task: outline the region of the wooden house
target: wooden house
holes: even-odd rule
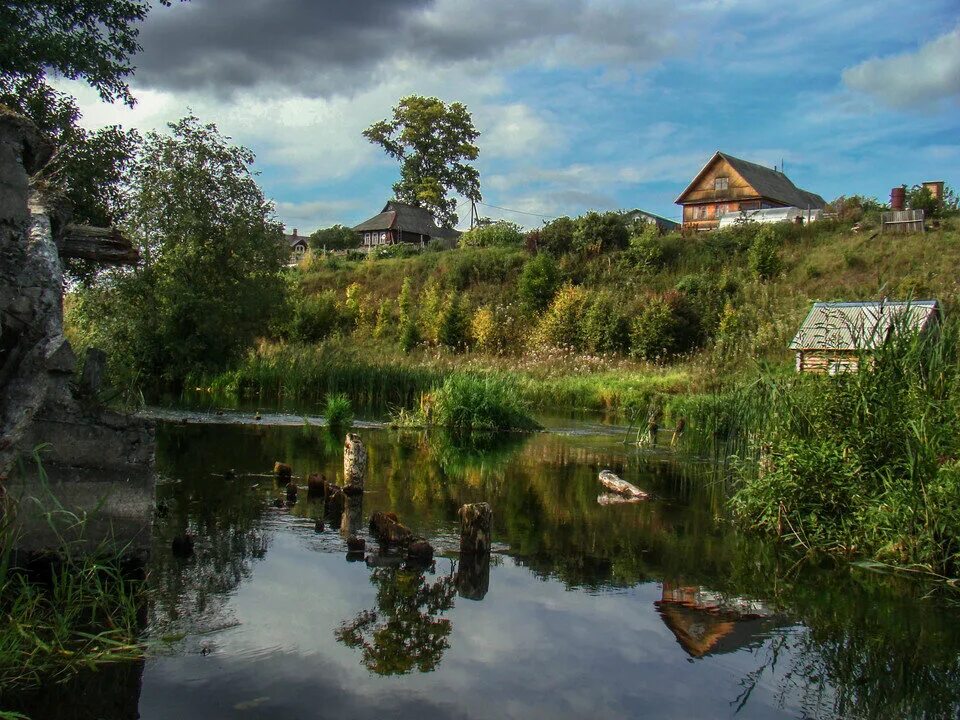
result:
[[[796,371],[835,374],[859,370],[861,358],[867,357],[894,333],[911,332],[923,332],[938,321],[939,307],[936,300],[907,302],[816,302],[813,306],[790,345],[796,354]]]
[[[428,210],[395,200],[389,200],[379,214],[352,228],[359,234],[363,247],[368,249],[373,247],[403,242],[424,245],[432,239],[438,238],[454,243],[461,233],[451,228],[442,228],[437,225],[433,216]]]
[[[624,213],[624,218],[627,223],[652,223],[656,225],[661,233],[669,232],[680,229],[680,223],[670,219],[642,209],[635,209]]]
[[[285,245],[289,248],[291,255],[291,260],[295,262],[301,258],[307,251],[309,247],[309,241],[307,237],[299,236],[297,229],[293,229],[292,234],[284,234]]]
[[[675,201],[683,207],[683,229],[688,230],[711,230],[718,227],[721,216],[725,214],[781,207],[793,207],[803,210],[822,209],[826,203],[820,195],[796,187],[783,172],[756,164],[718,151],[707,163]]]

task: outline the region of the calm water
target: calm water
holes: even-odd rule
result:
[[[943,599],[923,597],[929,588],[848,566],[810,568],[773,547],[738,536],[722,521],[724,490],[703,467],[645,455],[596,425],[536,435],[478,451],[461,450],[443,437],[366,428],[360,431],[371,452],[366,494],[345,520],[363,526],[373,510],[391,510],[438,549],[434,565],[426,570],[406,569],[368,538],[367,559],[349,562],[339,523],[303,491],[295,506],[273,507],[282,492],[269,475],[275,459],[290,462],[297,476],[320,471],[332,479],[342,472],[341,443],[319,428],[192,425],[162,425],[158,437],[159,501],[164,516],[157,522],[147,626],[150,655],[144,664],[102,672],[73,686],[45,693],[40,717],[169,718],[659,718],[956,717],[960,702],[960,612]],[[493,506],[495,545],[489,568],[459,565],[457,511],[461,503],[484,500]],[[599,505],[597,471],[607,467],[656,496],[645,505]],[[178,561],[169,550],[172,537],[188,528],[198,536],[193,557]]]

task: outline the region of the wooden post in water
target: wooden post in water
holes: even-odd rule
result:
[[[362,524],[362,495],[357,495],[353,496],[345,496],[343,513],[341,517],[340,531],[343,537],[348,538],[358,533]]]
[[[458,592],[461,597],[474,600],[482,600],[489,590],[490,547],[492,510],[488,503],[464,504],[459,511],[461,527],[460,563],[457,574],[457,582]]]
[[[363,489],[367,465],[367,451],[358,434],[348,433],[346,437],[344,448],[344,484],[345,488]]]

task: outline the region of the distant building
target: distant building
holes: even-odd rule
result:
[[[637,222],[648,222],[656,224],[659,230],[664,233],[680,229],[681,224],[677,222],[656,214],[640,209],[636,209],[624,213],[624,218],[628,223]]]
[[[428,210],[394,200],[389,200],[380,213],[353,228],[360,237],[363,247],[367,248],[403,242],[423,245],[436,238],[450,241],[452,246],[460,234],[456,229],[439,227],[433,216]]]
[[[783,172],[734,157],[718,151],[708,162],[675,202],[683,206],[683,229],[710,230],[718,227],[721,216],[725,214],[781,207],[794,207],[800,210],[822,209],[826,204],[822,196],[796,187]]]
[[[789,346],[796,354],[796,371],[834,374],[859,370],[860,359],[872,352],[896,332],[922,332],[934,324],[939,316],[939,307],[936,299],[910,302],[816,302]]]
[[[293,229],[292,234],[284,234],[284,238],[287,246],[290,250],[292,261],[300,260],[307,251],[309,247],[309,242],[307,237],[299,236],[297,229]]]

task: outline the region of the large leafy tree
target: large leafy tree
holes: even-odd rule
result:
[[[481,200],[479,172],[470,163],[478,157],[479,149],[475,142],[479,136],[467,107],[457,101],[448,105],[434,97],[410,96],[402,99],[394,109],[392,118],[379,121],[365,130],[363,135],[401,163],[400,180],[392,186],[398,200],[429,209],[441,224],[451,226],[457,224],[456,201],[447,195],[452,191],[472,201]]]
[[[339,224],[333,226],[315,231],[309,238],[310,247],[316,251],[329,250],[343,250],[357,248],[361,242],[357,233],[350,228]]]
[[[267,333],[285,298],[282,271],[287,251],[283,244],[282,225],[273,218],[273,208],[257,184],[250,167],[255,157],[248,149],[232,145],[213,125],[205,125],[192,115],[170,126],[171,134],[148,133],[132,167],[128,216],[124,228],[141,250],[143,263],[132,271],[113,271],[97,285],[78,291],[71,318],[86,339],[106,349],[118,370],[127,370],[132,377],[178,383],[191,375],[222,369],[247,349],[256,337]]]

